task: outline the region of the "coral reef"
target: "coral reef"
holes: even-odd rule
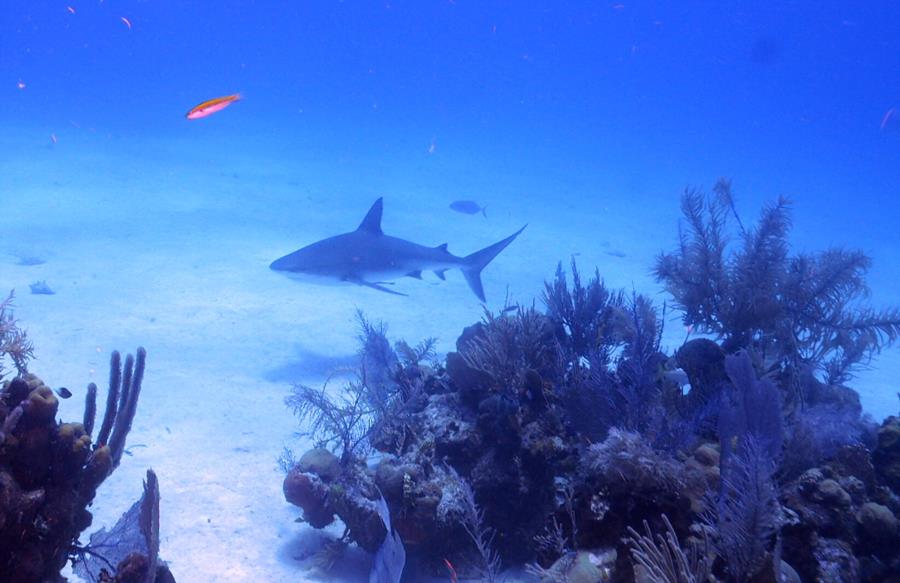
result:
[[[283,486],[287,500],[303,508],[305,521],[318,529],[340,519],[347,528],[341,543],[351,541],[374,554],[396,530],[411,560],[406,577],[445,572],[447,559],[458,574],[493,582],[504,565],[528,564],[527,571],[542,582],[839,581],[900,580],[900,419],[891,416],[879,427],[864,416],[856,393],[845,385],[855,369],[900,337],[900,309],[874,310],[862,302],[869,259],[860,253],[838,249],[810,255],[790,255],[788,203],[782,199],[766,209],[757,225],[745,227],[737,213],[729,183],[721,181],[710,198],[690,189],[681,203],[688,225],[675,252],[661,254],[655,270],[682,312],[689,337],[668,355],[660,345],[665,314],[642,295],[607,289],[597,272],[585,281],[573,263],[568,277],[561,265],[544,290],[543,308],[510,306],[465,329],[443,362],[430,357],[431,342],[414,349],[387,341],[386,328],[361,318],[359,369],[342,392],[298,386],[288,400],[317,444],[290,467]],[[391,521],[381,521],[376,508],[383,494]],[[739,243],[731,245],[727,225],[737,223]]]
[[[91,524],[92,517],[88,509],[99,486],[119,463],[136,409],[142,381],[146,352],[139,347],[136,358],[129,356],[126,362],[123,384],[118,353],[113,353],[110,393],[118,395],[107,408],[103,428],[97,442],[92,444],[91,432],[95,410],[96,388],[89,390],[84,423],[63,423],[56,420],[58,402],[53,391],[34,375],[27,374],[5,382],[0,393],[0,534],[0,571],[9,583],[61,580],[59,573],[65,563],[80,552],[77,543],[79,534]]]

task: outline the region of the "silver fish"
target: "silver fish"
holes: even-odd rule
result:
[[[451,203],[450,208],[455,211],[465,214],[473,215],[479,213],[481,213],[486,219],[486,205],[484,208],[475,201],[467,200],[459,200]]]

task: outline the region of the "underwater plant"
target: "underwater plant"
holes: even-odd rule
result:
[[[299,422],[307,428],[297,433],[300,437],[312,437],[316,446],[339,452],[339,456],[344,463],[367,451],[367,440],[373,425],[374,410],[369,406],[366,385],[358,378],[347,383],[338,396],[329,395],[329,385],[327,381],[320,389],[296,383],[292,388],[292,394],[284,400],[298,418]],[[290,459],[291,453],[283,456]]]
[[[555,334],[566,360],[576,366],[587,363],[594,368],[604,367],[610,363],[615,349],[622,344],[622,339],[616,335],[617,324],[621,319],[621,311],[625,304],[624,293],[614,292],[606,288],[597,270],[585,286],[573,257],[571,262],[571,272],[572,284],[570,288],[561,262],[557,267],[554,279],[550,282],[545,282],[543,297],[547,316],[554,324]]]
[[[683,323],[695,331],[715,336],[727,353],[742,348],[752,349],[768,363],[795,376],[809,366],[823,375],[830,385],[844,382],[873,356],[900,338],[900,307],[876,310],[864,303],[868,291],[864,280],[872,260],[860,251],[836,248],[817,253],[789,255],[790,202],[783,197],[764,208],[756,225],[746,229],[737,212],[729,180],[718,181],[709,197],[697,189],[687,189],[682,196],[681,206],[687,228],[680,231],[677,250],[659,255],[653,272],[683,312]],[[730,227],[729,216],[737,223],[737,236]]]
[[[629,296],[622,291],[614,292],[606,288],[597,271],[585,285],[573,260],[571,266],[572,284],[570,289],[565,272],[559,264],[553,281],[545,283],[544,298],[547,318],[553,328],[560,370],[556,384],[556,392],[563,405],[567,420],[575,430],[594,440],[602,440],[611,427],[642,432],[652,427],[662,433],[666,424],[673,424],[678,416],[670,414],[667,422],[663,401],[671,401],[659,376],[666,359],[660,350],[664,315],[660,314],[648,298],[633,291]]]
[[[396,352],[387,338],[385,324],[369,322],[362,312],[357,312],[359,349],[357,369],[338,371],[319,388],[296,383],[285,402],[306,428],[297,435],[313,438],[316,447],[336,452],[344,464],[362,456],[371,449],[373,442],[389,442],[393,439],[392,430],[404,422],[407,404],[420,392],[422,361],[433,357],[435,340],[429,339],[414,347],[402,342],[398,343]],[[342,373],[352,375],[335,395],[331,388],[331,380]],[[290,467],[293,454],[289,451],[282,454],[282,466]]]
[[[33,345],[27,337],[27,333],[18,326],[18,322],[14,317],[12,310],[14,297],[14,292],[10,291],[7,297],[0,302],[0,381],[6,373],[3,361],[10,361],[18,374],[22,375],[27,373],[27,363],[33,356]]]
[[[654,535],[647,521],[643,521],[644,535],[629,526],[627,530],[629,537],[627,541],[631,548],[631,554],[635,564],[634,570],[642,572],[634,578],[649,583],[706,583],[712,572],[712,549],[706,529],[701,529],[701,539],[690,543],[689,550],[685,550],[667,516],[664,513],[661,517],[666,529],[665,535],[658,534]]]
[[[461,494],[462,512],[459,518],[460,523],[472,542],[479,558],[478,570],[479,580],[485,583],[497,583],[500,579],[501,559],[494,549],[493,544],[496,533],[492,528],[486,525],[484,510],[480,508],[475,499],[475,494],[472,488],[465,479],[459,478],[459,487]]]
[[[557,360],[552,345],[546,341],[551,337],[547,319],[533,307],[525,308],[520,306],[510,313],[494,314],[486,310],[477,335],[464,346],[460,353],[466,364],[472,369],[486,375],[490,380],[490,387],[494,392],[516,395],[525,387],[529,374],[545,372],[556,364]]]

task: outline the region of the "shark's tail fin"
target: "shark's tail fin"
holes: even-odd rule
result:
[[[504,249],[525,229],[525,225],[515,233],[504,239],[479,251],[473,253],[463,258],[463,265],[461,269],[466,280],[471,289],[482,302],[486,300],[480,275],[482,270]]]

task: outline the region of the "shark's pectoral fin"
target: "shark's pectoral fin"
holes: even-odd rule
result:
[[[406,274],[406,276],[417,279],[422,279],[422,271],[420,270],[415,270]]]
[[[382,282],[378,283],[374,282],[369,282],[357,277],[348,277],[345,281],[387,293],[400,296],[408,296],[406,294],[388,289],[384,284],[391,285],[389,282]]]
[[[433,271],[435,274],[439,279],[444,280],[446,279],[445,274],[447,270],[448,269],[441,269]]]

